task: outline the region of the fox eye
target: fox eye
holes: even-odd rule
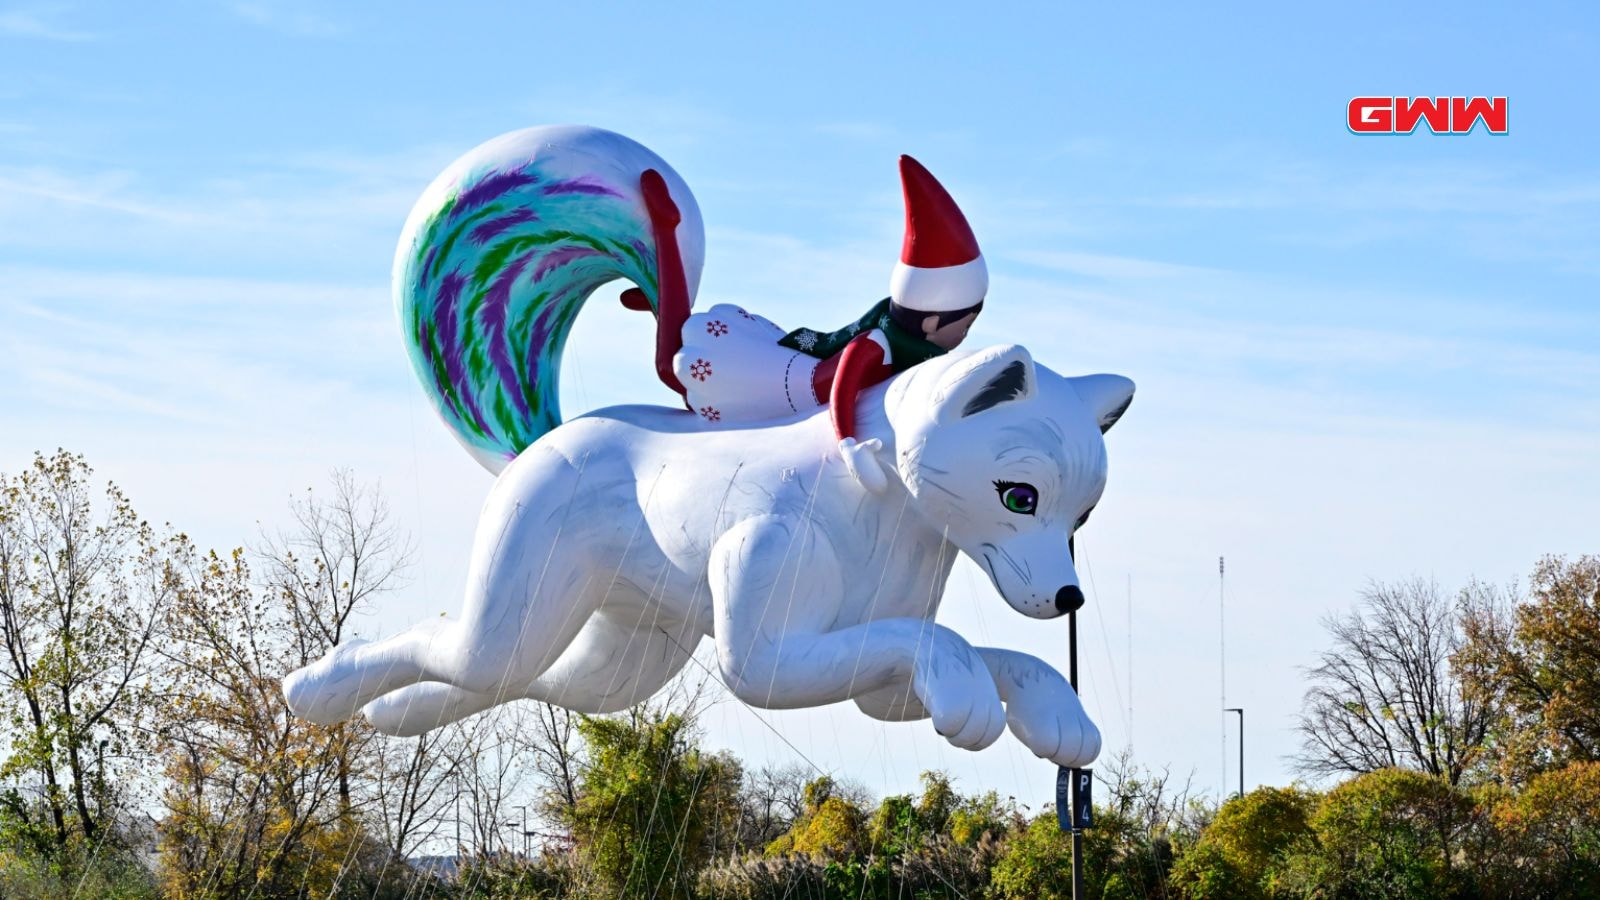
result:
[[[1033,515],[1037,508],[1039,496],[1036,488],[1030,484],[1005,481],[996,481],[995,486],[1003,506],[1010,512],[1026,515]]]
[[[1073,527],[1076,530],[1084,526],[1089,519],[1095,507],[1091,506],[1090,508],[1084,511],[1082,515],[1078,518]]]

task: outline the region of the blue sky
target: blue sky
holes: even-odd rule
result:
[[[413,581],[369,631],[459,608],[456,592],[486,478],[450,440],[415,390],[394,326],[387,283],[394,242],[412,201],[446,163],[483,140],[524,125],[580,121],[622,131],[661,152],[694,188],[708,228],[708,260],[699,305],[731,299],[794,326],[844,323],[882,294],[900,241],[896,154],[918,155],[964,204],[989,260],[995,288],[973,343],[1021,342],[1062,372],[1118,371],[1140,382],[1139,401],[1109,438],[1113,483],[1083,539],[1092,598],[1084,617],[1086,701],[1114,746],[1215,789],[1224,780],[1217,682],[1216,556],[1229,556],[1229,704],[1249,707],[1248,782],[1287,783],[1301,667],[1324,645],[1317,618],[1348,606],[1367,579],[1511,580],[1543,553],[1597,552],[1593,511],[1600,503],[1600,109],[1600,16],[1581,3],[1532,7],[1245,4],[1125,12],[1098,5],[815,4],[810,6],[211,3],[0,5],[0,470],[15,471],[35,448],[73,447],[126,487],[147,516],[175,521],[205,544],[231,545],[281,521],[285,498],[344,466],[382,482],[422,550]],[[1054,774],[1008,738],[979,755],[950,750],[924,725],[882,725],[846,708],[765,716],[812,759],[884,791],[908,789],[929,765],[1035,803],[1050,794]],[[567,365],[569,408],[668,398],[649,373],[650,327],[605,294],[582,316]],[[1511,135],[1359,137],[1345,131],[1345,101],[1363,94],[1508,95]],[[1063,660],[1064,628],[1027,627],[965,566],[953,578],[944,620],[970,636]],[[791,754],[764,724],[727,702],[712,716],[710,740],[760,762]],[[1125,586],[1134,594],[1131,664]]]

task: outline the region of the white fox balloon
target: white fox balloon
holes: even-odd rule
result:
[[[535,129],[493,142],[453,169],[460,184],[429,189],[435,212],[413,215],[397,266],[403,324],[423,348],[412,354],[437,406],[480,460],[507,459],[479,519],[461,618],[428,623],[378,643],[348,642],[283,680],[291,710],[318,723],[332,723],[362,712],[382,732],[414,735],[516,698],[533,698],[590,714],[614,711],[650,697],[683,667],[702,638],[713,637],[721,676],[733,694],[754,706],[791,709],[851,700],[867,715],[883,720],[931,719],[935,730],[958,748],[985,748],[1007,727],[1035,754],[1064,766],[1082,766],[1097,756],[1101,738],[1063,676],[1036,657],[1001,648],[977,647],[934,620],[957,552],[980,564],[1009,606],[1029,617],[1054,618],[1084,602],[1068,543],[1104,490],[1107,460],[1102,435],[1132,402],[1133,382],[1116,375],[1065,378],[1035,363],[1022,346],[1001,346],[929,359],[861,395],[857,413],[859,439],[877,449],[882,478],[865,479],[841,460],[826,411],[743,426],[715,425],[688,411],[646,406],[610,407],[508,443],[483,380],[501,378],[491,349],[475,367],[462,322],[438,321],[445,303],[416,314],[417,294],[456,274],[459,290],[493,290],[500,269],[478,276],[466,265],[435,265],[451,230],[430,224],[480,185],[511,172],[529,173],[521,192],[549,183],[536,169],[584,154],[666,165],[630,140],[593,129]],[[608,269],[593,255],[581,280],[530,259],[523,284],[505,290],[565,296],[573,310],[603,280],[630,277],[654,298],[657,246],[650,240],[580,232],[569,217],[561,229],[594,247],[613,240],[633,250]],[[596,229],[643,219],[637,176],[598,164],[587,194],[561,190],[528,201],[478,200],[496,210],[454,231],[489,230],[493,239],[555,217],[525,204],[579,196],[615,201],[620,210],[595,215]],[[563,306],[534,351],[555,362],[572,312]],[[543,384],[518,388],[549,419],[555,366],[545,365]],[[517,327],[546,317],[511,308],[489,340],[518,340]],[[698,281],[698,233],[683,242],[696,255],[684,261]],[[666,179],[682,207],[693,203],[674,173]],[[547,240],[523,243],[547,256],[560,250]],[[445,359],[455,342],[467,346],[463,360]],[[479,316],[485,302],[451,301]],[[484,228],[510,216],[515,228]]]

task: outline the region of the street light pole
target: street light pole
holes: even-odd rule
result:
[[[1226,708],[1224,712],[1236,712],[1239,717],[1239,797],[1243,797],[1245,793],[1244,782],[1244,708]]]

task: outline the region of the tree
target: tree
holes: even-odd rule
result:
[[[791,849],[795,852],[821,856],[845,857],[864,853],[866,848],[866,813],[862,808],[842,797],[830,796],[807,818],[804,828],[797,830]]]
[[[741,788],[741,817],[732,853],[763,849],[787,833],[805,812],[804,794],[810,769],[800,764],[794,763],[783,766],[767,767],[746,773]]]
[[[531,785],[524,766],[528,709],[523,703],[509,703],[465,721],[447,748],[454,774],[453,780],[467,829],[458,852],[480,858],[522,849],[523,836],[507,825],[515,809],[528,801]],[[527,829],[518,816],[519,829]]]
[[[381,739],[374,740],[370,773],[374,812],[386,846],[395,860],[403,860],[411,856],[420,846],[442,835],[447,811],[456,798],[454,787],[458,782],[458,756],[450,751],[460,739],[461,725],[457,724],[425,733],[411,740]]]
[[[296,527],[265,538],[256,553],[265,571],[264,585],[283,603],[292,627],[288,630],[297,660],[314,660],[345,639],[352,617],[373,614],[375,599],[396,587],[412,553],[410,545],[396,526],[385,500],[375,487],[358,482],[350,471],[338,470],[333,473],[331,495],[327,500],[308,490],[304,497],[290,501],[290,513]]]
[[[586,747],[571,830],[579,851],[610,896],[692,897],[699,870],[712,855],[711,835],[730,830],[738,815],[739,766],[730,756],[706,754],[697,748],[689,718],[643,705],[622,716],[605,718],[585,717],[578,724]]]
[[[1394,767],[1421,771],[1457,784],[1480,755],[1497,710],[1481,693],[1467,689],[1451,662],[1464,643],[1454,608],[1431,581],[1414,580],[1395,584],[1371,584],[1363,591],[1361,607],[1345,616],[1330,616],[1323,621],[1334,642],[1308,674],[1310,683],[1299,724],[1303,749],[1296,762],[1311,775],[1360,774]]]
[[[7,753],[0,765],[0,780],[38,784],[38,805],[27,803],[13,790],[8,805],[24,827],[49,833],[48,848],[57,853],[78,837],[93,844],[115,830],[122,772],[136,767],[143,736],[139,726],[146,709],[142,689],[164,614],[179,589],[178,573],[193,551],[182,535],[160,535],[138,517],[127,497],[108,482],[97,509],[91,485],[93,471],[82,457],[60,450],[50,458],[38,453],[20,476],[0,475],[0,712]],[[42,811],[47,821],[32,821],[29,809]]]
[[[963,805],[964,800],[955,789],[947,774],[939,771],[925,771],[920,776],[924,792],[915,799],[908,795],[895,795],[884,798],[868,823],[866,836],[874,854],[895,856],[937,836],[947,834],[951,819]]]
[[[161,684],[156,720],[167,773],[161,840],[163,877],[178,896],[291,895],[308,890],[318,894],[379,893],[383,880],[406,876],[404,866],[391,866],[394,841],[387,848],[373,833],[397,834],[392,828],[370,828],[372,811],[408,810],[402,831],[413,835],[423,825],[414,814],[438,808],[418,801],[415,779],[370,777],[379,737],[360,721],[320,727],[291,715],[282,696],[280,678],[348,637],[350,622],[396,579],[405,554],[380,497],[341,473],[336,475],[331,500],[313,494],[290,505],[298,529],[266,540],[254,556],[264,576],[257,578],[245,550],[208,555],[190,570],[169,612],[167,637],[160,643]],[[389,789],[414,792],[375,803],[373,793]]]
[[[1170,883],[1178,895],[1189,900],[1255,900],[1264,896],[1263,889],[1259,882],[1240,870],[1237,860],[1219,843],[1202,840],[1178,857],[1170,875]]]
[[[567,709],[547,703],[533,703],[527,729],[528,737],[524,749],[538,782],[537,808],[547,819],[557,822],[570,821],[576,809],[581,746],[577,727],[580,716]]]
[[[325,501],[311,492],[289,504],[295,528],[265,539],[255,555],[263,566],[267,591],[282,603],[288,618],[286,631],[297,667],[317,659],[347,638],[353,616],[373,613],[373,601],[396,586],[412,552],[409,544],[395,525],[386,502],[375,487],[360,484],[348,470],[338,470],[333,473],[331,497]],[[339,803],[345,815],[353,812],[352,768],[371,732],[356,724],[334,724]]]
[[[1506,896],[1551,897],[1600,897],[1600,762],[1580,762],[1536,776],[1519,794],[1504,799],[1494,809],[1494,826],[1504,848],[1497,854],[1504,862],[1498,885]]]
[[[822,774],[803,784],[800,791],[799,813],[793,816],[788,830],[766,846],[765,853],[774,856],[791,853],[800,853],[826,857],[838,857],[872,848],[880,850],[896,839],[886,837],[877,821],[869,823],[866,811],[870,804],[864,790],[848,782],[841,782],[830,775]],[[879,808],[879,819],[884,815],[884,808],[900,800],[911,811],[910,797],[891,797]],[[912,824],[905,827],[914,832],[916,825]],[[902,835],[901,841],[910,839]]]
[[[1066,900],[1072,896],[1072,862],[1070,841],[1060,830],[1056,817],[1052,813],[1037,817],[1025,828],[1012,835],[991,873],[991,889],[994,896],[1003,900]]]
[[[1533,775],[1577,761],[1600,761],[1600,556],[1585,556],[1570,561],[1561,557],[1545,557],[1535,566],[1526,599],[1518,596],[1516,589],[1502,590],[1476,583],[1465,592],[1463,601],[1466,642],[1457,658],[1471,674],[1467,681],[1477,694],[1505,710],[1494,731],[1502,776],[1520,784]]]
[[[998,839],[1020,824],[1022,819],[1014,801],[1009,798],[1002,800],[996,791],[989,791],[982,794],[969,796],[963,799],[950,816],[948,824],[948,833],[952,840],[964,845],[974,845],[986,837]]]
[[[1300,841],[1284,863],[1280,884],[1285,891],[1337,898],[1391,898],[1401,900],[1458,896],[1470,886],[1469,876],[1454,865],[1457,854],[1482,823],[1478,808],[1471,796],[1442,778],[1402,769],[1384,769],[1349,780],[1327,793],[1310,820],[1315,840]]]
[[[1284,854],[1311,833],[1308,819],[1316,807],[1317,796],[1296,788],[1263,787],[1226,802],[1192,848],[1178,858],[1171,874],[1172,884],[1191,900],[1214,898],[1260,898],[1274,895],[1272,880],[1275,873],[1281,867]]]
[[[169,635],[161,650],[165,687],[158,723],[166,764],[167,786],[162,799],[168,811],[161,828],[162,870],[169,891],[179,897],[284,896],[304,885],[328,894],[343,874],[343,862],[363,836],[338,804],[338,760],[346,755],[347,733],[319,727],[289,714],[277,681],[296,662],[281,609],[256,592],[243,550],[224,557],[212,553],[173,608]]]
[[[1192,844],[1207,822],[1211,821],[1216,807],[1192,794],[1192,778],[1176,785],[1169,771],[1136,765],[1127,749],[1105,759],[1099,766],[1105,802],[1095,808],[1095,828],[1085,833],[1086,873],[1092,873],[1104,898],[1168,896],[1167,884],[1177,849]]]
[[[1167,885],[1176,843],[1189,843],[1201,820],[1210,813],[1190,797],[1188,783],[1177,789],[1169,785],[1170,777],[1165,770],[1153,771],[1134,765],[1126,751],[1104,762],[1106,803],[1095,805],[1095,827],[1083,832],[1084,876],[1089,900],[1118,900],[1170,896]],[[1066,898],[1071,896],[1071,845],[1069,836],[1061,832],[1057,817],[1052,811],[1008,832],[991,870],[991,895],[1000,898]]]

